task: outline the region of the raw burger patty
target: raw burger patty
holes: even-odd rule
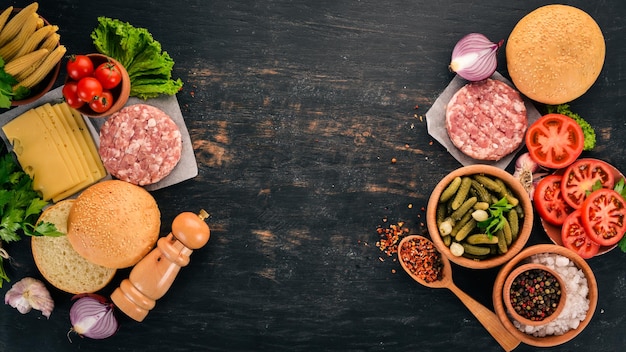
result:
[[[173,120],[163,111],[155,107],[144,104],[136,104],[124,108],[118,112],[109,117],[100,130],[100,140],[99,153],[105,167],[109,173],[118,179],[142,186],[158,182],[170,173],[180,160],[182,145],[180,131]]]
[[[446,128],[449,136],[454,145],[465,154],[475,159],[482,160],[499,160],[517,149],[522,143],[527,126],[527,117],[525,105],[517,91],[503,82],[491,79],[487,79],[482,81],[469,83],[454,94],[446,108]]]

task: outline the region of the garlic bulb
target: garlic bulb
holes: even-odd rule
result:
[[[49,318],[54,308],[54,302],[51,297],[49,292],[42,281],[29,277],[26,277],[15,283],[10,290],[5,293],[5,303],[16,309],[23,314],[30,312],[33,308],[42,312],[45,317]]]

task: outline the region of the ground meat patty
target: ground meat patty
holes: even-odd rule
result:
[[[518,92],[503,82],[491,79],[487,79],[482,81],[469,83],[454,94],[446,108],[446,128],[449,136],[454,145],[465,154],[475,159],[482,160],[499,160],[517,149],[522,143],[527,126],[527,117],[525,105]]]
[[[141,186],[158,182],[171,172],[180,159],[182,146],[181,135],[180,131],[173,120],[163,111],[155,107],[144,104],[136,104],[124,108],[118,112],[109,117],[100,130],[100,140],[99,153],[106,169],[113,177]]]

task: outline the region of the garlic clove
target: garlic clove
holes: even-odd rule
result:
[[[23,314],[30,312],[33,308],[42,312],[45,317],[49,318],[54,308],[54,302],[43,282],[39,280],[30,277],[26,277],[15,283],[9,291],[5,295],[5,303],[16,309]]]

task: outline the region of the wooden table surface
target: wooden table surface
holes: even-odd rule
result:
[[[428,134],[424,115],[454,75],[447,69],[453,44],[467,32],[481,32],[493,40],[506,39],[519,18],[547,2],[533,1],[281,0],[251,1],[221,0],[80,1],[76,0],[40,0],[40,14],[57,26],[69,53],[87,53],[95,50],[89,36],[99,16],[117,18],[148,29],[175,61],[174,74],[185,82],[177,97],[193,143],[199,174],[195,178],[152,193],[162,212],[162,236],[169,232],[172,219],[181,211],[209,210],[212,236],[207,246],[195,252],[170,289],[141,324],[120,315],[121,327],[116,335],[106,340],[68,339],[70,295],[49,287],[57,306],[48,321],[36,311],[23,316],[6,304],[0,307],[0,351],[500,351],[500,347],[450,291],[425,288],[412,281],[396,261],[377,248],[377,227],[402,222],[415,233],[425,232],[425,204],[438,179],[461,165]],[[596,149],[583,155],[600,158],[625,171],[626,43],[623,39],[626,4],[620,0],[567,2],[591,14],[603,30],[607,46],[605,66],[594,87],[570,106],[594,126],[599,140]],[[598,307],[588,327],[572,341],[546,351],[618,351],[626,344],[626,275],[625,254],[617,250],[588,261],[597,278],[599,289]],[[453,276],[459,287],[491,309],[491,287],[498,270],[474,271],[453,266]],[[41,277],[33,263],[27,240],[9,246],[15,260],[8,270],[14,281],[26,276]],[[550,242],[538,222],[528,244]],[[102,293],[108,295],[129,273],[123,269]],[[8,0],[0,6],[26,6],[30,1]],[[503,50],[499,56],[499,71],[507,76]],[[522,344],[516,351],[535,351],[534,347]],[[3,297],[11,284],[5,284],[0,293]]]

